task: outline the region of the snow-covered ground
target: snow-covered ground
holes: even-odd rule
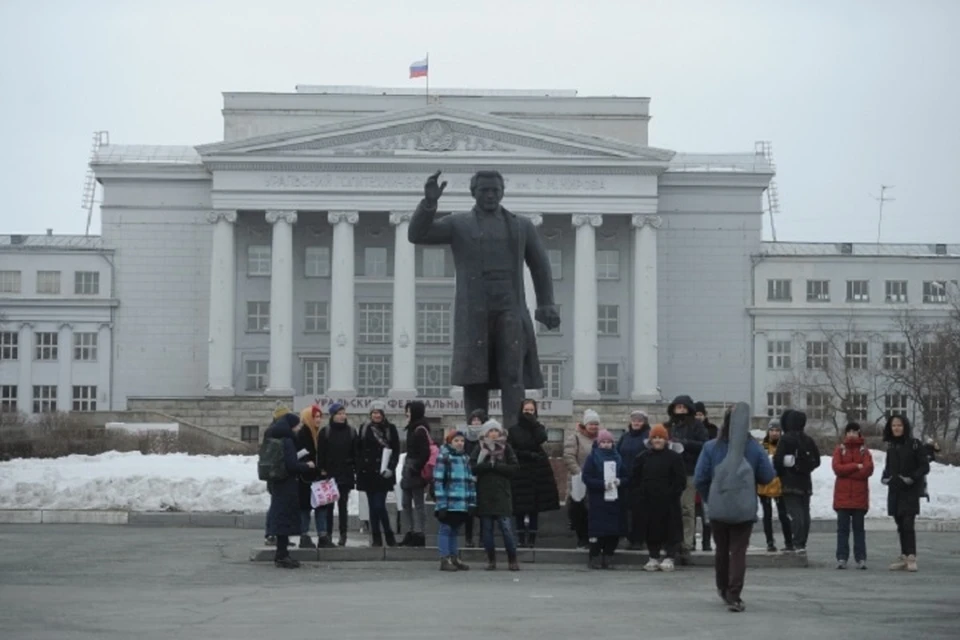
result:
[[[74,455],[56,459],[21,459],[0,463],[0,509],[112,509],[142,511],[261,512],[267,509],[269,501],[265,483],[257,479],[256,456],[192,456],[184,454],[152,455],[111,452],[95,456]],[[921,503],[921,518],[960,519],[960,468],[934,464],[929,479],[931,501]],[[833,518],[832,501],[834,479],[830,457],[824,457],[821,466],[814,474],[814,493],[811,510],[813,518]],[[876,471],[870,482],[872,507],[867,517],[886,517],[886,488],[879,481],[886,453],[873,451]],[[350,514],[358,513],[357,493],[351,493]]]

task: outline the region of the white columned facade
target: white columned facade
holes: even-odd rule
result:
[[[633,310],[632,327],[633,349],[633,387],[630,400],[640,402],[656,402],[660,397],[658,378],[658,316],[657,231],[663,222],[657,215],[634,215],[631,222],[634,228],[633,277]]]
[[[69,323],[61,323],[58,329],[58,374],[57,397],[57,411],[68,411],[72,409],[72,384],[73,342],[73,326]]]
[[[534,334],[536,336],[538,324],[536,318],[537,301],[535,288],[529,267],[524,263],[524,284],[526,303],[533,324]],[[535,228],[539,228],[542,224],[544,217],[540,214],[528,214],[527,216],[530,220]],[[542,390],[536,389],[527,389],[526,392],[527,397],[538,399],[542,396]]]
[[[596,400],[600,398],[597,386],[597,363],[598,351],[596,253],[596,228],[602,224],[602,216],[597,214],[577,214],[572,216],[572,224],[576,229],[574,286],[574,382],[571,397],[575,400]]]
[[[29,414],[33,413],[32,365],[34,356],[33,331],[33,324],[28,322],[20,325],[18,337],[19,365],[18,394],[18,410]]]
[[[99,410],[112,410],[111,386],[110,381],[113,360],[112,337],[112,323],[101,323],[98,328],[97,356],[98,372],[97,406]]]
[[[392,387],[388,392],[391,397],[412,399],[417,397],[416,378],[416,341],[417,329],[416,306],[416,255],[415,246],[408,240],[408,228],[412,214],[408,212],[391,212],[389,221],[395,228],[393,299]]]
[[[355,356],[355,278],[354,255],[354,225],[358,222],[359,214],[355,211],[328,212],[328,220],[333,228],[330,311],[330,373],[328,395],[335,398],[347,398],[356,396],[354,384]]]
[[[236,261],[235,228],[237,215],[235,211],[220,210],[208,213],[208,221],[214,225],[213,231],[210,278],[207,393],[214,395],[234,395],[234,367],[236,295]],[[106,343],[104,339],[104,331],[101,326],[100,337],[100,349],[109,344],[109,328]]]
[[[265,391],[266,395],[288,396],[294,395],[292,382],[293,320],[293,227],[297,221],[297,213],[293,211],[266,211],[266,221],[272,225],[270,325],[270,350],[268,387]]]

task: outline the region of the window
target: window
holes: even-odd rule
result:
[[[845,343],[845,367],[848,369],[867,369],[868,363],[868,342],[849,342]]]
[[[908,399],[906,395],[901,393],[894,393],[890,394],[886,394],[884,398],[885,415],[888,417],[895,415],[906,415],[907,411],[907,403]]]
[[[829,343],[824,341],[808,341],[806,344],[806,368],[810,370],[827,370],[829,361]]]
[[[850,394],[846,409],[847,419],[855,421],[866,421],[868,414],[868,401],[867,394],[857,393]]]
[[[534,322],[536,326],[536,333],[539,335],[557,335],[561,334],[561,329],[559,326],[555,328],[551,329],[547,328],[544,324],[534,319]],[[556,305],[558,315],[562,315],[562,305]]]
[[[620,252],[617,250],[598,250],[596,253],[596,276],[598,280],[618,280],[620,276]]]
[[[806,394],[806,406],[809,419],[822,421],[830,418],[832,414],[831,400],[829,394],[821,392],[812,392]]]
[[[61,290],[61,271],[37,271],[36,293],[41,294],[60,294]]]
[[[392,303],[358,303],[359,311],[358,315],[359,325],[358,338],[360,343],[373,344],[388,344],[392,342]]]
[[[947,419],[947,397],[944,395],[926,395],[922,399],[924,407],[924,420],[930,422],[929,426],[942,425]]]
[[[445,398],[449,396],[450,390],[450,378],[451,372],[450,359],[446,357],[425,357],[417,359],[416,370],[416,380],[418,396],[428,398]]]
[[[73,334],[73,358],[77,361],[96,361],[98,356],[98,334],[95,332],[79,332]]]
[[[943,304],[947,302],[947,281],[923,281],[923,303],[928,304]]]
[[[329,247],[315,246],[306,247],[305,257],[304,272],[305,277],[310,278],[325,278],[330,277],[330,251]]]
[[[908,302],[908,285],[907,281],[895,280],[887,280],[885,283],[885,301],[888,303],[904,303]]]
[[[19,359],[19,334],[16,332],[0,332],[0,361],[15,360]]]
[[[598,363],[597,387],[599,392],[603,395],[619,395],[619,365],[616,363]]]
[[[386,247],[368,247],[364,249],[364,275],[368,277],[386,278],[388,274],[387,256],[388,254]]]
[[[792,365],[791,356],[792,345],[790,341],[771,341],[767,340],[767,365],[768,369],[790,369]]]
[[[598,317],[597,321],[598,331],[598,335],[603,335],[614,336],[619,334],[619,307],[616,305],[598,305]]]
[[[549,249],[547,252],[551,270],[551,275],[553,280],[562,280],[562,250],[558,249]]]
[[[89,385],[79,386],[72,386],[72,411],[97,411],[97,387]]]
[[[241,425],[241,433],[240,437],[241,441],[249,443],[259,443],[260,437],[260,427],[257,425]]]
[[[270,301],[254,301],[252,302],[247,302],[247,332],[268,332],[270,321]]]
[[[0,385],[0,413],[10,412],[14,413],[18,411],[17,397],[18,389],[17,385]]]
[[[451,340],[451,303],[417,303],[417,334],[416,339],[418,344],[449,344]]]
[[[304,360],[303,395],[318,397],[326,392],[328,385],[328,366],[329,362],[327,358],[312,358]]]
[[[423,248],[421,256],[421,276],[427,278],[443,278],[446,274],[445,270],[446,266],[446,254],[444,249],[440,248]]]
[[[245,389],[248,391],[261,391],[267,388],[268,384],[268,374],[269,360],[247,360],[245,363]]]
[[[848,280],[846,283],[847,292],[846,293],[846,302],[869,302],[869,280]]]
[[[929,372],[938,372],[945,366],[944,357],[944,349],[936,343],[928,343],[926,342],[921,344],[920,355],[920,363],[922,368]]]
[[[0,272],[0,293],[21,293],[21,271],[4,270]]]
[[[883,351],[882,368],[885,370],[906,370],[906,342],[885,342],[883,345]]]
[[[390,386],[391,374],[391,357],[383,355],[360,355],[358,359],[358,366],[357,371],[358,379],[357,390],[360,397],[381,397],[386,395]]]
[[[329,324],[328,302],[324,301],[307,301],[305,304],[305,333],[319,333],[329,331]]]
[[[767,392],[767,413],[768,417],[778,417],[787,409],[791,407],[791,392]]]
[[[547,442],[552,443],[560,443],[564,441],[565,437],[565,430],[562,428],[547,428]]]
[[[39,332],[35,334],[35,360],[42,361],[54,361],[58,359],[58,334],[55,332]]]
[[[540,367],[544,383],[543,394],[545,398],[557,399],[561,397],[562,382],[562,364],[558,362],[541,362]]]
[[[79,271],[75,273],[75,280],[74,293],[77,295],[99,295],[100,289],[100,283],[99,272],[93,271]]]
[[[271,271],[272,251],[270,245],[249,245],[247,252],[247,270],[248,276],[271,276]]]
[[[57,385],[33,385],[33,413],[57,412]]]
[[[807,280],[806,287],[806,298],[808,302],[830,302],[829,280]]]
[[[778,301],[787,302],[792,301],[792,281],[788,279],[768,279],[767,284],[767,301]]]

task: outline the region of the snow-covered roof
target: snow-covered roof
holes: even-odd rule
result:
[[[11,234],[9,235],[0,235],[0,250],[11,248],[41,249],[45,248],[87,250],[100,250],[104,248],[101,236],[63,235],[31,234]]]
[[[768,161],[761,155],[753,153],[729,153],[721,154],[699,153],[677,153],[669,163],[667,172],[728,172],[773,174],[774,170]]]
[[[202,164],[200,156],[192,146],[172,145],[110,145],[101,146],[91,164],[163,164],[196,165]]]
[[[949,244],[857,243],[782,242],[762,242],[761,254],[767,256],[852,256],[915,257],[960,257],[960,244]]]

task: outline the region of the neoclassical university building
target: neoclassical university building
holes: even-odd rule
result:
[[[762,242],[762,196],[774,173],[768,161],[753,151],[720,155],[683,153],[649,146],[650,102],[647,98],[579,97],[574,92],[440,91],[428,98],[402,91],[300,86],[295,93],[225,93],[223,141],[191,147],[110,144],[102,147],[91,165],[103,190],[101,237],[0,236],[0,300],[8,311],[0,319],[0,401],[28,413],[57,409],[156,409],[244,439],[254,439],[276,399],[296,403],[342,399],[359,415],[371,399],[384,397],[398,414],[406,398],[428,398],[431,414],[451,422],[463,414],[457,389],[450,387],[454,271],[450,248],[413,246],[406,231],[428,175],[439,169],[449,184],[440,205],[444,212],[470,209],[469,178],[478,169],[498,169],[505,177],[505,207],[534,221],[548,250],[562,325],[554,331],[538,326],[538,344],[545,384],[541,412],[558,428],[570,424],[573,413],[594,405],[619,426],[632,407],[662,410],[661,400],[685,392],[714,406],[747,398],[759,416],[781,401],[767,366],[768,349],[801,349],[795,332],[813,316],[882,318],[885,301],[844,300],[842,279],[875,280],[874,290],[884,291],[879,264],[920,292],[929,283],[956,277],[960,248],[954,245],[889,246],[878,254],[872,246]],[[836,279],[834,302],[804,298],[802,279]],[[97,335],[99,366],[82,367],[74,334]],[[796,280],[796,296],[767,295],[769,280]],[[55,363],[38,350],[56,334],[60,350]],[[40,289],[57,263],[66,286]],[[100,273],[96,291],[75,279],[91,270]],[[95,399],[78,406],[76,388]],[[536,305],[527,274],[528,307]]]

